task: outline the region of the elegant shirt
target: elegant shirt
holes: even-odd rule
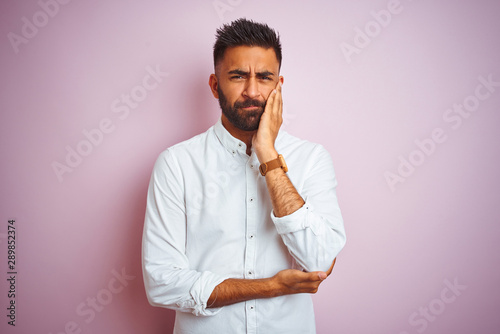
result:
[[[149,186],[143,238],[143,273],[148,300],[153,305],[176,310],[175,333],[316,333],[312,301],[310,294],[297,294],[246,301],[218,308],[207,308],[207,301],[216,286],[227,278],[253,279],[270,277],[284,269],[293,268],[308,271],[327,271],[345,243],[345,232],[336,194],[337,183],[331,159],[327,151],[320,145],[296,138],[281,129],[275,143],[275,148],[285,159],[289,169],[287,175],[306,203],[290,215],[278,218],[274,216],[265,178],[259,172],[259,162],[254,151],[248,157],[245,143],[233,137],[219,121],[204,133],[169,148],[161,153],[155,164]]]

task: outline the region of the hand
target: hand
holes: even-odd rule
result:
[[[303,272],[299,270],[293,269],[287,269],[279,272],[274,276],[272,278],[273,283],[275,283],[277,287],[277,295],[283,295],[299,293],[316,293],[320,284],[328,275],[324,272]]]
[[[258,129],[252,140],[252,145],[260,162],[263,163],[277,158],[278,154],[274,146],[276,138],[283,121],[282,117],[283,107],[282,95],[281,80],[279,80],[275,88],[270,94],[267,100],[266,106],[263,114],[262,114]]]

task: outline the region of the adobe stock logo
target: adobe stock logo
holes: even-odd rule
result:
[[[439,296],[428,302],[427,305],[419,307],[419,309],[409,315],[408,320],[409,325],[413,327],[419,333],[423,333],[429,326],[433,322],[437,320],[439,316],[445,312],[449,305],[455,303],[464,290],[468,287],[459,283],[457,278],[454,278],[453,283],[446,279],[443,282],[445,286],[441,291]],[[398,334],[411,334],[407,331],[403,331]]]
[[[361,53],[361,51],[370,45],[372,41],[380,35],[384,29],[386,29],[391,23],[394,17],[402,12],[404,8],[403,4],[401,4],[400,0],[389,0],[386,9],[382,9],[378,11],[371,11],[369,15],[373,18],[366,22],[362,29],[358,26],[354,26],[354,37],[351,43],[343,42],[339,45],[340,49],[344,56],[347,63],[350,64],[352,61],[352,57]]]
[[[242,0],[216,0],[212,2],[212,4],[221,22],[224,20],[224,16],[226,12],[231,12],[244,1]]]
[[[187,206],[187,216],[200,215],[204,209],[214,209],[210,204],[216,202],[227,187],[231,182],[231,178],[238,174],[241,167],[234,161],[228,163],[227,169],[218,171],[215,175],[210,175],[211,181],[206,182],[201,189],[200,189],[186,202]],[[214,214],[216,212],[209,212]]]
[[[129,282],[134,280],[137,276],[128,275],[123,267],[120,272],[114,269],[111,272],[112,276],[105,287],[101,289],[93,296],[87,298],[76,306],[75,312],[77,316],[82,317],[85,324],[90,324],[96,318],[97,314],[101,312],[110,304],[111,304],[115,296],[121,293],[129,284]],[[50,332],[49,334],[79,334],[83,332],[82,325],[81,327],[82,321],[78,321],[70,320],[65,323],[63,331]]]
[[[20,50],[19,48],[21,44],[28,44],[29,40],[35,38],[38,34],[40,29],[44,27],[49,23],[50,19],[54,18],[60,12],[60,5],[68,4],[72,0],[39,0],[37,3],[41,10],[36,11],[30,18],[24,16],[21,18],[22,24],[20,34],[17,34],[13,32],[9,32],[7,36],[15,54],[18,54]]]
[[[416,148],[404,156],[399,154],[398,159],[398,165],[395,172],[389,171],[384,171],[384,178],[391,191],[394,192],[398,184],[403,183],[412,175],[413,175],[418,167],[423,165],[427,160],[431,156],[437,151],[439,145],[447,141],[448,137],[445,130],[441,127],[437,127],[432,130],[427,138],[417,139],[414,141]],[[490,98],[500,85],[500,81],[494,81],[491,73],[487,77],[479,76],[478,79],[479,83],[472,94],[465,96],[462,103],[454,103],[452,107],[444,110],[442,118],[445,123],[451,124],[451,129],[456,131],[461,127],[464,121],[472,116],[479,108],[483,102]]]
[[[59,182],[63,182],[63,176],[68,173],[72,173],[75,169],[83,163],[84,159],[90,155],[94,149],[103,143],[105,136],[113,132],[116,128],[117,123],[108,117],[104,117],[98,122],[98,126],[94,128],[81,130],[84,138],[73,146],[69,145],[65,145],[66,154],[65,158],[62,162],[56,161],[51,162],[51,166]],[[150,66],[145,67],[146,73],[140,83],[131,88],[128,94],[124,93],[110,103],[110,110],[115,114],[119,121],[124,121],[129,117],[132,111],[138,108],[140,104],[148,97],[149,93],[157,88],[169,74],[161,70],[159,65],[156,65],[156,69]]]

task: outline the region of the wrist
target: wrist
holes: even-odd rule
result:
[[[260,163],[265,163],[275,159],[278,157],[278,153],[274,147],[268,149],[257,151],[256,149],[256,153]]]
[[[285,286],[281,283],[279,278],[278,275],[276,275],[269,278],[269,280],[270,296],[275,297],[282,296],[286,294]]]

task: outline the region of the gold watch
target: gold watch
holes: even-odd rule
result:
[[[273,160],[261,164],[259,167],[260,172],[262,176],[264,176],[270,171],[277,168],[281,167],[285,173],[289,170],[288,169],[284,159],[282,155],[280,153],[277,158]]]

